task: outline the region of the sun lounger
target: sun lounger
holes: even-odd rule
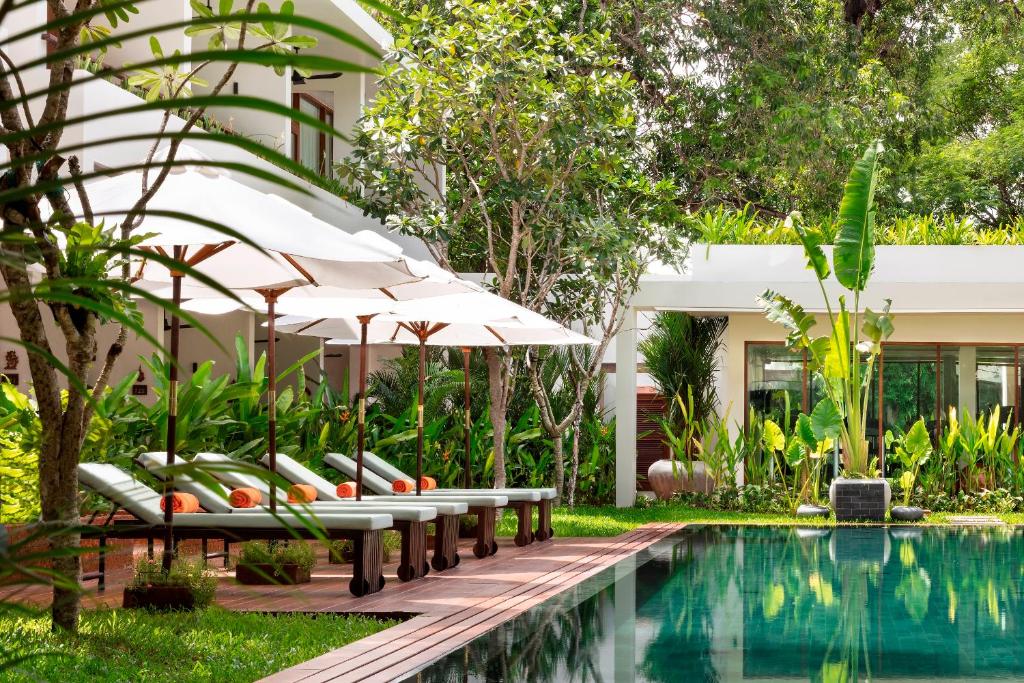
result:
[[[390,505],[370,503],[347,503],[316,500],[307,506],[318,514],[329,514],[355,512],[390,514],[394,520],[393,528],[401,534],[400,560],[397,574],[403,582],[424,576],[429,573],[430,565],[427,561],[427,524],[438,516],[437,506],[400,504]],[[244,471],[237,462],[222,454],[212,453],[199,453],[192,462],[204,466],[204,471],[227,486],[235,488],[253,488],[261,493],[264,504],[255,510],[265,510],[270,490],[268,481],[261,477]],[[140,461],[152,471],[154,463],[159,461],[160,453],[140,455]],[[283,508],[287,499],[287,492],[277,488],[276,494]],[[235,514],[250,514],[252,509],[228,508]],[[464,511],[456,505],[445,509],[448,513]],[[293,503],[287,506],[293,509],[305,508],[306,504]],[[222,492],[211,492],[225,504],[227,500],[221,496]],[[200,501],[209,499],[211,491],[206,494]]]
[[[337,495],[337,486],[307,467],[286,455],[278,453],[277,458],[277,473],[293,484],[311,485],[317,491],[317,502],[328,501],[332,504],[343,506],[409,506],[428,506],[437,510],[437,516],[434,520],[434,550],[430,566],[439,571],[459,565],[460,559],[457,550],[460,516],[471,512],[467,501],[456,498],[422,501],[407,497],[391,496],[363,496],[360,502],[351,497],[344,498]],[[269,466],[269,454],[260,459],[264,466]],[[487,540],[487,547],[489,551],[494,539]]]
[[[434,489],[429,491],[429,495],[446,496],[461,496],[482,493],[501,495],[508,497],[511,507],[515,507],[519,516],[519,528],[515,539],[517,545],[525,545],[535,540],[544,541],[550,539],[554,534],[551,524],[551,504],[557,495],[556,488],[505,488],[484,490],[472,489]],[[369,469],[387,481],[389,485],[400,479],[412,480],[414,479],[383,459],[368,451],[363,452],[364,470]],[[538,508],[538,527],[535,534],[532,529],[532,506]]]
[[[240,514],[203,512],[174,515],[173,528],[175,539],[223,539],[229,541],[326,538],[352,540],[354,549],[353,576],[348,589],[357,597],[378,591],[385,585],[382,571],[383,547],[381,532],[393,525],[391,514],[336,513],[305,515],[285,512],[274,515],[267,513]],[[116,466],[97,463],[81,463],[78,467],[79,480],[82,485],[135,516],[140,522],[112,521],[113,515],[109,516],[101,534],[101,546],[107,537],[142,538],[150,539],[166,530],[163,513],[160,507],[161,495]]]
[[[363,469],[363,485],[380,497],[387,496],[401,500],[411,499],[425,501],[464,500],[469,504],[469,513],[477,517],[477,535],[473,550],[476,557],[480,558],[497,553],[497,545],[494,539],[497,508],[514,507],[519,515],[519,528],[516,538],[517,545],[524,545],[529,542],[526,538],[532,538],[530,512],[528,505],[513,502],[505,495],[492,494],[487,491],[480,491],[464,495],[433,495],[433,490],[418,497],[414,494],[395,494],[392,490],[391,483],[368,468]],[[356,478],[356,462],[347,456],[336,453],[327,453],[324,458],[324,463],[336,469],[351,479]],[[532,503],[539,501],[539,495],[534,495]]]

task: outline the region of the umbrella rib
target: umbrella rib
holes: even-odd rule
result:
[[[295,334],[300,334],[313,327],[322,323],[326,321],[326,318],[321,318],[312,321],[297,330]]]
[[[484,328],[496,338],[503,344],[508,345],[508,343],[494,328],[489,325],[484,325]]]
[[[225,241],[218,243],[209,243],[204,245],[191,257],[187,261],[188,266],[194,266],[235,244],[235,241]]]
[[[379,289],[383,294],[389,298],[394,301],[398,301],[397,297],[391,292],[390,292],[388,288],[381,287]]]
[[[288,254],[283,252],[277,252],[304,278],[308,281],[308,283],[314,286],[320,286],[314,277],[294,259],[295,258]]]

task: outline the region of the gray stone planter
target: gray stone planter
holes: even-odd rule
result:
[[[829,487],[829,496],[837,521],[884,521],[891,499],[891,489],[886,479],[856,479],[836,478]]]
[[[924,512],[922,508],[911,506],[894,506],[890,512],[891,517],[893,520],[913,522],[921,520],[924,516]]]
[[[829,516],[830,512],[829,508],[822,506],[811,504],[801,504],[796,511],[796,516],[803,518],[816,518],[814,517],[826,518]]]

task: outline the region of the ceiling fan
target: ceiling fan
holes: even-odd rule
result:
[[[335,79],[343,75],[344,72],[331,72],[320,74],[314,74],[307,76],[302,76],[297,70],[293,69],[291,76],[291,81],[293,85],[304,85],[308,80],[321,79]]]
[[[291,79],[292,85],[304,85],[308,80],[323,79],[335,79],[343,75],[344,72],[339,71],[320,74],[313,74],[308,76],[304,76],[298,72],[298,70],[293,67],[291,75]],[[299,54],[299,48],[295,46],[294,50],[295,54]]]

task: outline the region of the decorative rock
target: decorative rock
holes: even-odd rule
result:
[[[830,512],[829,508],[822,506],[810,504],[801,504],[796,511],[796,516],[806,518],[821,517],[826,518],[829,516]]]
[[[837,521],[862,520],[883,522],[891,499],[891,489],[886,479],[849,479],[840,477],[834,480],[829,489],[829,496]]]
[[[713,491],[715,487],[714,481],[705,474],[704,464],[699,462],[692,463],[692,479],[685,463],[668,459],[663,459],[653,462],[648,470],[648,481],[656,496],[661,500],[669,500],[676,491],[707,492]]]
[[[910,506],[895,506],[891,509],[890,514],[892,519],[902,521],[918,521],[922,519],[925,513],[922,508]]]

